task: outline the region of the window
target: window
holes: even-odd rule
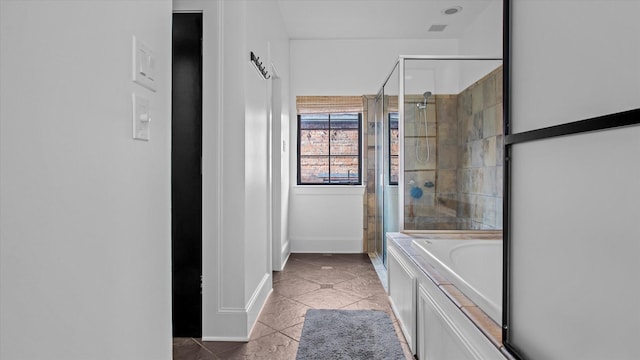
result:
[[[361,158],[361,113],[315,113],[298,115],[298,185],[312,185],[316,184],[333,185],[341,184],[358,185],[362,183],[360,168]]]
[[[398,185],[399,167],[399,140],[398,119],[399,117],[398,112],[390,112],[388,116],[389,130],[389,181],[390,185]]]

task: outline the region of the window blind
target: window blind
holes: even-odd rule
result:
[[[362,96],[298,96],[296,99],[297,114],[337,113],[362,113],[364,108]]]

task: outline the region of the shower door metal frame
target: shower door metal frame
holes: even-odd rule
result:
[[[374,153],[375,203],[375,253],[381,264],[386,268],[386,247],[385,240],[383,236],[384,216],[384,181],[381,182],[379,174],[379,166],[384,172],[384,151],[379,142],[379,138],[383,132],[382,122],[381,120],[384,116],[384,92],[383,86],[375,97],[374,126]]]
[[[376,253],[380,258],[384,268],[387,268],[386,238],[385,227],[385,188],[390,185],[390,178],[389,173],[385,167],[390,165],[386,159],[389,159],[390,145],[385,134],[389,132],[388,123],[386,122],[385,109],[388,109],[388,101],[385,94],[385,87],[388,83],[398,65],[397,60],[391,71],[384,81],[376,97],[376,115],[380,109],[380,119],[376,116],[375,141],[375,161],[377,166],[375,171],[376,183],[376,221],[381,222],[376,224],[376,230],[375,234],[376,240]],[[382,248],[378,249],[378,241],[379,241]],[[382,168],[378,174],[378,165]],[[387,105],[384,104],[387,100]],[[378,193],[379,188],[381,193]]]

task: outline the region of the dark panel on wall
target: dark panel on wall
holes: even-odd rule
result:
[[[173,15],[173,62],[172,91],[172,237],[173,337],[200,337],[202,333],[202,302],[201,285],[202,263],[202,184],[201,167],[202,145],[202,54],[201,49],[202,27],[202,14],[177,13]]]

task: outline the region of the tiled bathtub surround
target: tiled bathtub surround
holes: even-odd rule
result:
[[[426,157],[426,142],[423,122],[416,104],[421,102],[422,96],[412,95],[405,96],[405,220],[405,230],[457,230],[502,229],[503,124],[502,103],[502,67],[499,67],[457,95],[435,95],[429,98],[427,110],[427,125],[430,154],[430,161],[420,161]],[[419,186],[423,195],[418,199],[410,196],[413,186]]]

